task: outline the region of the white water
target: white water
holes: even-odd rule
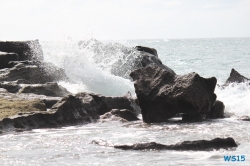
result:
[[[244,115],[250,115],[250,106],[249,102],[250,94],[250,86],[244,82],[240,84],[232,84],[224,89],[218,86],[215,91],[219,100],[223,101],[226,107],[226,112],[235,115],[231,118],[212,120],[196,123],[176,123],[146,124],[141,121],[124,123],[118,122],[93,123],[86,125],[82,125],[57,129],[41,129],[22,132],[24,133],[12,133],[0,135],[0,159],[1,165],[117,165],[231,165],[250,165],[250,137],[249,122],[245,121],[238,121],[236,117]],[[218,80],[218,84],[223,84],[229,75],[232,67],[234,68],[246,77],[250,77],[249,73],[250,69],[250,38],[236,38],[234,39],[197,39],[175,40],[143,40],[120,42],[128,46],[142,45],[157,48],[159,56],[163,63],[170,67],[178,74],[183,74],[194,71],[205,77],[215,76]],[[66,73],[72,82],[59,82],[64,86],[74,93],[83,91],[99,93],[106,95],[125,95],[129,90],[134,94],[133,82],[110,74],[110,65],[117,60],[122,53],[118,51],[116,56],[112,57],[107,63],[96,63],[94,58],[95,52],[88,50],[80,50],[76,42],[70,40],[65,42],[41,42],[44,50],[45,60],[53,63],[65,69]],[[153,141],[165,144],[172,144],[188,140],[211,139],[216,137],[233,137],[239,145],[237,149],[231,151],[223,150],[208,152],[204,152],[184,151],[180,152],[174,151],[124,151],[115,149],[111,147],[101,146],[90,143],[94,140],[99,141],[103,141],[103,144],[128,144]],[[224,161],[223,155],[245,155],[247,161],[240,163],[229,163]]]

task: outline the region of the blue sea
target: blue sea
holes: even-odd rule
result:
[[[250,116],[250,88],[249,83],[231,84],[225,88],[218,86],[223,84],[229,76],[232,68],[233,68],[246,77],[250,78],[250,38],[213,38],[209,39],[171,39],[137,40],[100,41],[100,45],[91,42],[85,49],[81,49],[76,41],[70,39],[65,41],[40,41],[43,49],[45,61],[50,62],[64,69],[70,80],[71,81],[60,81],[59,84],[63,86],[73,93],[82,92],[90,92],[97,93],[109,96],[124,96],[129,90],[135,97],[133,82],[128,79],[113,75],[111,71],[112,65],[124,56],[123,47],[134,47],[138,45],[156,48],[159,57],[163,63],[172,69],[179,75],[195,72],[204,77],[216,77],[218,85],[215,90],[218,100],[224,102],[226,115],[230,115],[230,118],[211,120],[194,123],[184,123],[180,124],[172,123],[146,124],[141,121],[124,123],[114,121],[100,122],[74,126],[52,129],[37,129],[20,133],[14,132],[0,135],[0,161],[1,165],[74,165],[113,165],[117,166],[130,165],[210,165],[250,165],[250,136],[249,121],[242,121],[236,120],[241,116]],[[111,145],[130,144],[145,142],[155,142],[165,144],[173,144],[185,141],[189,141],[203,139],[213,139],[217,137],[225,138],[228,137],[233,137],[239,145],[236,149],[231,150],[205,151],[125,151],[112,148]],[[224,155],[244,155],[246,160],[243,162],[232,162],[224,161]],[[101,146],[91,143],[93,140],[101,142],[105,146]]]

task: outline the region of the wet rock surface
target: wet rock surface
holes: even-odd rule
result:
[[[98,115],[102,115],[112,110],[113,109],[126,109],[130,110],[136,115],[138,115],[140,112],[140,107],[136,104],[135,99],[128,95],[119,97],[101,96],[103,95],[91,93],[87,93],[83,92],[84,93],[79,93],[75,95],[75,96],[79,98],[85,103],[88,108],[96,111]]]
[[[146,52],[155,56],[158,57],[157,50],[153,48],[146,47],[142,46],[136,46],[135,48],[136,50]]]
[[[179,113],[191,114],[192,115],[200,113],[208,113],[213,106],[216,99],[216,96],[214,92],[217,80],[214,77],[210,78],[204,78],[200,77],[197,73],[191,73],[181,76],[173,74],[171,71],[161,68],[157,66],[148,66],[134,71],[129,75],[133,78],[135,90],[142,113],[143,121],[147,123],[160,122],[164,122]]]
[[[235,141],[234,139],[229,137],[230,138],[216,138],[212,140],[207,140],[189,141],[185,141],[181,143],[173,145],[166,145],[153,142],[147,143],[140,143],[132,145],[117,145],[113,147],[115,148],[125,150],[175,150],[182,151],[186,150],[199,151],[213,151],[214,149],[218,150],[219,149],[227,149],[234,148],[238,146]]]
[[[225,107],[224,103],[218,100],[216,100],[214,105],[210,111],[207,115],[207,118],[213,119],[222,118],[224,117],[224,113]]]
[[[0,69],[0,81],[15,81],[19,79],[24,79],[29,82],[33,84],[38,83],[43,83],[56,81],[63,80],[67,80],[67,77],[63,70],[55,66],[49,70],[46,67],[46,63],[42,63],[38,64],[32,61],[14,61],[9,63],[9,65],[13,67],[10,68]]]
[[[14,53],[10,53],[0,52],[0,69],[9,67],[8,63],[11,61],[17,61],[19,58],[18,54]]]
[[[133,121],[140,120],[132,111],[125,109],[120,109],[122,110],[117,109],[113,109],[109,112],[108,112],[101,116],[100,117],[101,120],[113,120],[118,121],[116,120],[125,122],[128,121]]]
[[[107,97],[96,94],[81,93],[74,95],[69,95],[61,99],[60,97],[51,97],[42,95],[38,95],[30,93],[18,94],[9,93],[6,89],[0,88],[0,95],[1,103],[4,103],[5,107],[0,107],[0,116],[2,116],[2,120],[0,122],[0,127],[4,130],[13,130],[16,128],[21,128],[25,130],[37,128],[47,128],[64,126],[87,123],[93,122],[98,120],[100,115],[102,115],[104,111],[108,112],[114,109],[123,109],[130,108],[136,112],[133,108],[133,99],[126,97],[128,96],[118,97]],[[131,117],[126,113],[119,113],[127,118]],[[33,107],[33,101],[42,104],[35,104]],[[38,107],[42,109],[35,109],[35,106],[40,106]],[[13,100],[15,104],[10,105]],[[16,107],[11,106],[16,104]],[[48,110],[45,108],[51,108]],[[11,111],[13,109],[16,111]],[[28,105],[32,105],[32,107]]]
[[[0,41],[0,51],[10,53],[15,53],[19,55],[18,61],[23,61],[27,60],[36,61],[43,61],[43,53],[41,45],[40,45],[38,40],[33,40],[31,41]]]
[[[20,93],[32,93],[40,95],[50,96],[57,97],[63,97],[68,95],[71,94],[66,88],[64,88],[56,83],[54,82],[49,82],[45,84],[35,84],[27,85],[27,84],[22,86],[22,88],[17,92]]]
[[[237,71],[233,68],[232,68],[229,78],[227,79],[224,85],[225,86],[229,85],[231,83],[240,83],[248,81],[250,81],[250,79],[249,79],[242,75]]]

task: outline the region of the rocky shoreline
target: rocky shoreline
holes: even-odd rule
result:
[[[138,46],[134,48],[123,47],[123,51],[127,53],[126,63],[114,65],[112,70],[113,74],[126,78],[133,79],[137,98],[133,98],[129,93],[125,96],[115,97],[104,96],[97,94],[88,93],[84,92],[73,95],[66,89],[55,82],[62,80],[69,80],[63,69],[44,61],[42,48],[37,39],[36,41],[8,42],[0,41],[0,129],[2,133],[9,131],[21,131],[39,128],[50,128],[95,122],[101,120],[109,119],[122,121],[122,122],[138,120],[137,116],[141,113],[143,122],[148,123],[157,123],[166,122],[170,119],[179,115],[182,117],[182,121],[189,122],[201,121],[206,119],[223,118],[225,106],[221,101],[216,100],[216,95],[214,92],[217,82],[216,77],[208,78],[203,78],[197,73],[191,73],[184,75],[178,75],[171,69],[164,65],[158,57],[157,51],[153,48]],[[223,86],[227,86],[233,82],[239,83],[250,80],[239,74],[236,70],[232,69],[230,76]],[[99,42],[94,41],[98,43],[96,50],[105,47],[114,47],[105,45]],[[86,46],[86,42],[79,42],[80,49]],[[140,145],[140,147],[154,147],[157,143],[150,143],[154,146]],[[127,149],[135,149],[136,145],[124,148]],[[172,145],[163,147],[166,149],[171,149]],[[227,147],[235,147],[230,142]],[[101,61],[104,57],[96,57]],[[126,71],[121,69],[126,67]],[[219,147],[213,145],[212,148]],[[188,150],[184,148],[179,150]]]

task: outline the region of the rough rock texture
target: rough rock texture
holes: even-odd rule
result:
[[[11,68],[1,69],[0,70],[0,81],[15,81],[19,79],[24,79],[31,83],[43,83],[57,81],[62,80],[66,80],[67,78],[66,74],[65,74],[63,69],[59,68],[54,66],[54,70],[49,71],[51,72],[46,72],[45,66],[40,66],[35,63],[31,61],[19,61],[15,62],[12,62],[8,64],[12,66]]]
[[[224,114],[225,106],[223,102],[216,100],[216,101],[210,112],[207,114],[207,118],[213,119],[220,118],[224,118]]]
[[[137,115],[140,113],[140,107],[136,104],[135,99],[134,99],[130,96],[115,97],[103,96],[98,94],[88,93],[82,92],[84,93],[79,93],[75,95],[75,96],[79,98],[85,103],[87,108],[97,112],[98,115],[102,115],[112,110],[113,109],[126,109],[130,110]]]
[[[60,125],[64,125],[64,124],[66,120],[67,124],[73,124],[77,122],[91,122],[92,119],[96,119],[98,118],[98,114],[97,116],[96,111],[91,110],[87,108],[81,99],[75,96],[70,95],[66,97],[65,97],[60,101],[54,105],[51,109],[52,111],[53,109],[56,113],[56,115],[60,115],[56,120]]]
[[[40,128],[47,127],[45,128],[72,125],[80,123],[88,123],[97,120],[101,114],[112,110],[118,108],[122,109],[129,108],[133,109],[133,100],[127,97],[107,97],[99,95],[93,94],[84,93],[80,93],[74,96],[70,95],[63,98],[55,104],[54,104],[50,110],[46,111],[24,111],[23,113],[13,116],[4,118],[0,123],[0,127],[4,130],[10,130],[14,128],[23,128],[24,130],[29,129],[36,128]],[[13,94],[6,91],[0,91],[0,97],[5,98],[9,98],[14,99],[16,96],[16,99],[28,100],[32,100],[32,99],[42,95],[36,95],[32,98],[30,94],[26,95],[21,94],[19,95]],[[39,99],[41,102],[42,98]],[[26,96],[27,98],[23,97]]]
[[[131,145],[117,145],[113,147],[115,148],[125,150],[177,150],[181,151],[185,150],[202,151],[212,151],[215,149],[217,150],[222,148],[223,149],[228,149],[233,148],[238,146],[233,138],[227,137],[229,138],[216,138],[212,140],[207,140],[189,141],[185,141],[181,143],[173,145],[166,145],[153,142],[147,143],[143,143]]]
[[[34,100],[38,101],[37,100],[41,101],[45,104],[47,108],[51,108],[52,106],[53,105],[59,101],[60,99],[61,101],[61,97],[52,97],[41,95],[32,94],[28,93],[27,94],[25,93],[21,94],[9,93],[6,89],[2,88],[0,88],[0,98],[10,99],[17,100],[29,101],[30,100]]]
[[[182,121],[187,122],[193,122],[202,121],[206,119],[213,119],[222,118],[226,117],[224,115],[225,106],[224,103],[218,100],[216,100],[214,104],[214,105],[209,112],[205,114],[206,113],[190,114],[183,114],[182,117]]]
[[[19,93],[32,93],[40,95],[52,96],[57,97],[63,97],[67,95],[72,94],[63,87],[54,82],[50,82],[45,84],[40,84],[24,85],[19,91]]]
[[[249,81],[250,79],[249,79],[245,77],[239,73],[233,68],[231,71],[229,78],[227,79],[224,85],[226,86],[230,84],[231,83],[239,83]]]
[[[98,115],[93,114],[95,113],[89,112],[87,113],[85,107],[83,107],[83,104],[81,100],[71,95],[69,95],[57,103],[48,111],[31,111],[16,115],[11,117],[5,118],[1,121],[0,122],[0,127],[4,130],[13,130],[13,128],[31,129],[36,128],[47,128],[64,126],[71,125],[79,123],[87,123],[91,122],[91,119]],[[88,113],[91,113],[90,116]]]
[[[5,81],[4,82],[0,82],[0,88],[4,88],[5,89],[9,92],[11,93],[15,93],[18,92],[21,87],[18,85],[20,84],[18,84],[14,81],[9,82]]]
[[[21,61],[29,60],[36,61],[43,61],[43,52],[38,40],[33,40],[35,41],[9,41],[3,42],[5,41],[0,41],[0,51],[5,52],[11,53],[15,53],[19,55],[19,56],[18,60]]]
[[[24,100],[10,99],[0,98],[0,120],[2,120],[4,118],[28,112],[42,111],[46,111],[46,107],[45,105],[42,101],[36,100]]]
[[[214,92],[217,80],[213,77],[208,79],[200,77],[197,73],[191,73],[181,76],[175,75],[170,71],[161,68],[157,66],[148,66],[134,71],[130,75],[134,81],[135,90],[139,103],[140,108],[142,113],[143,121],[147,123],[158,122],[164,122],[175,115],[179,113],[193,114],[204,113],[208,113],[211,109],[216,99],[216,96]]]
[[[18,54],[14,53],[8,53],[0,52],[0,69],[6,68],[10,66],[7,64],[11,61],[17,61],[19,58]]]
[[[125,109],[120,109],[122,110],[117,109],[113,109],[109,112],[108,112],[101,116],[100,117],[101,120],[112,120],[127,121],[135,121],[140,119],[138,118],[137,117],[132,111]]]
[[[153,48],[146,47],[142,46],[136,46],[135,49],[139,51],[143,51],[153,55],[157,57],[158,57],[157,50]]]

